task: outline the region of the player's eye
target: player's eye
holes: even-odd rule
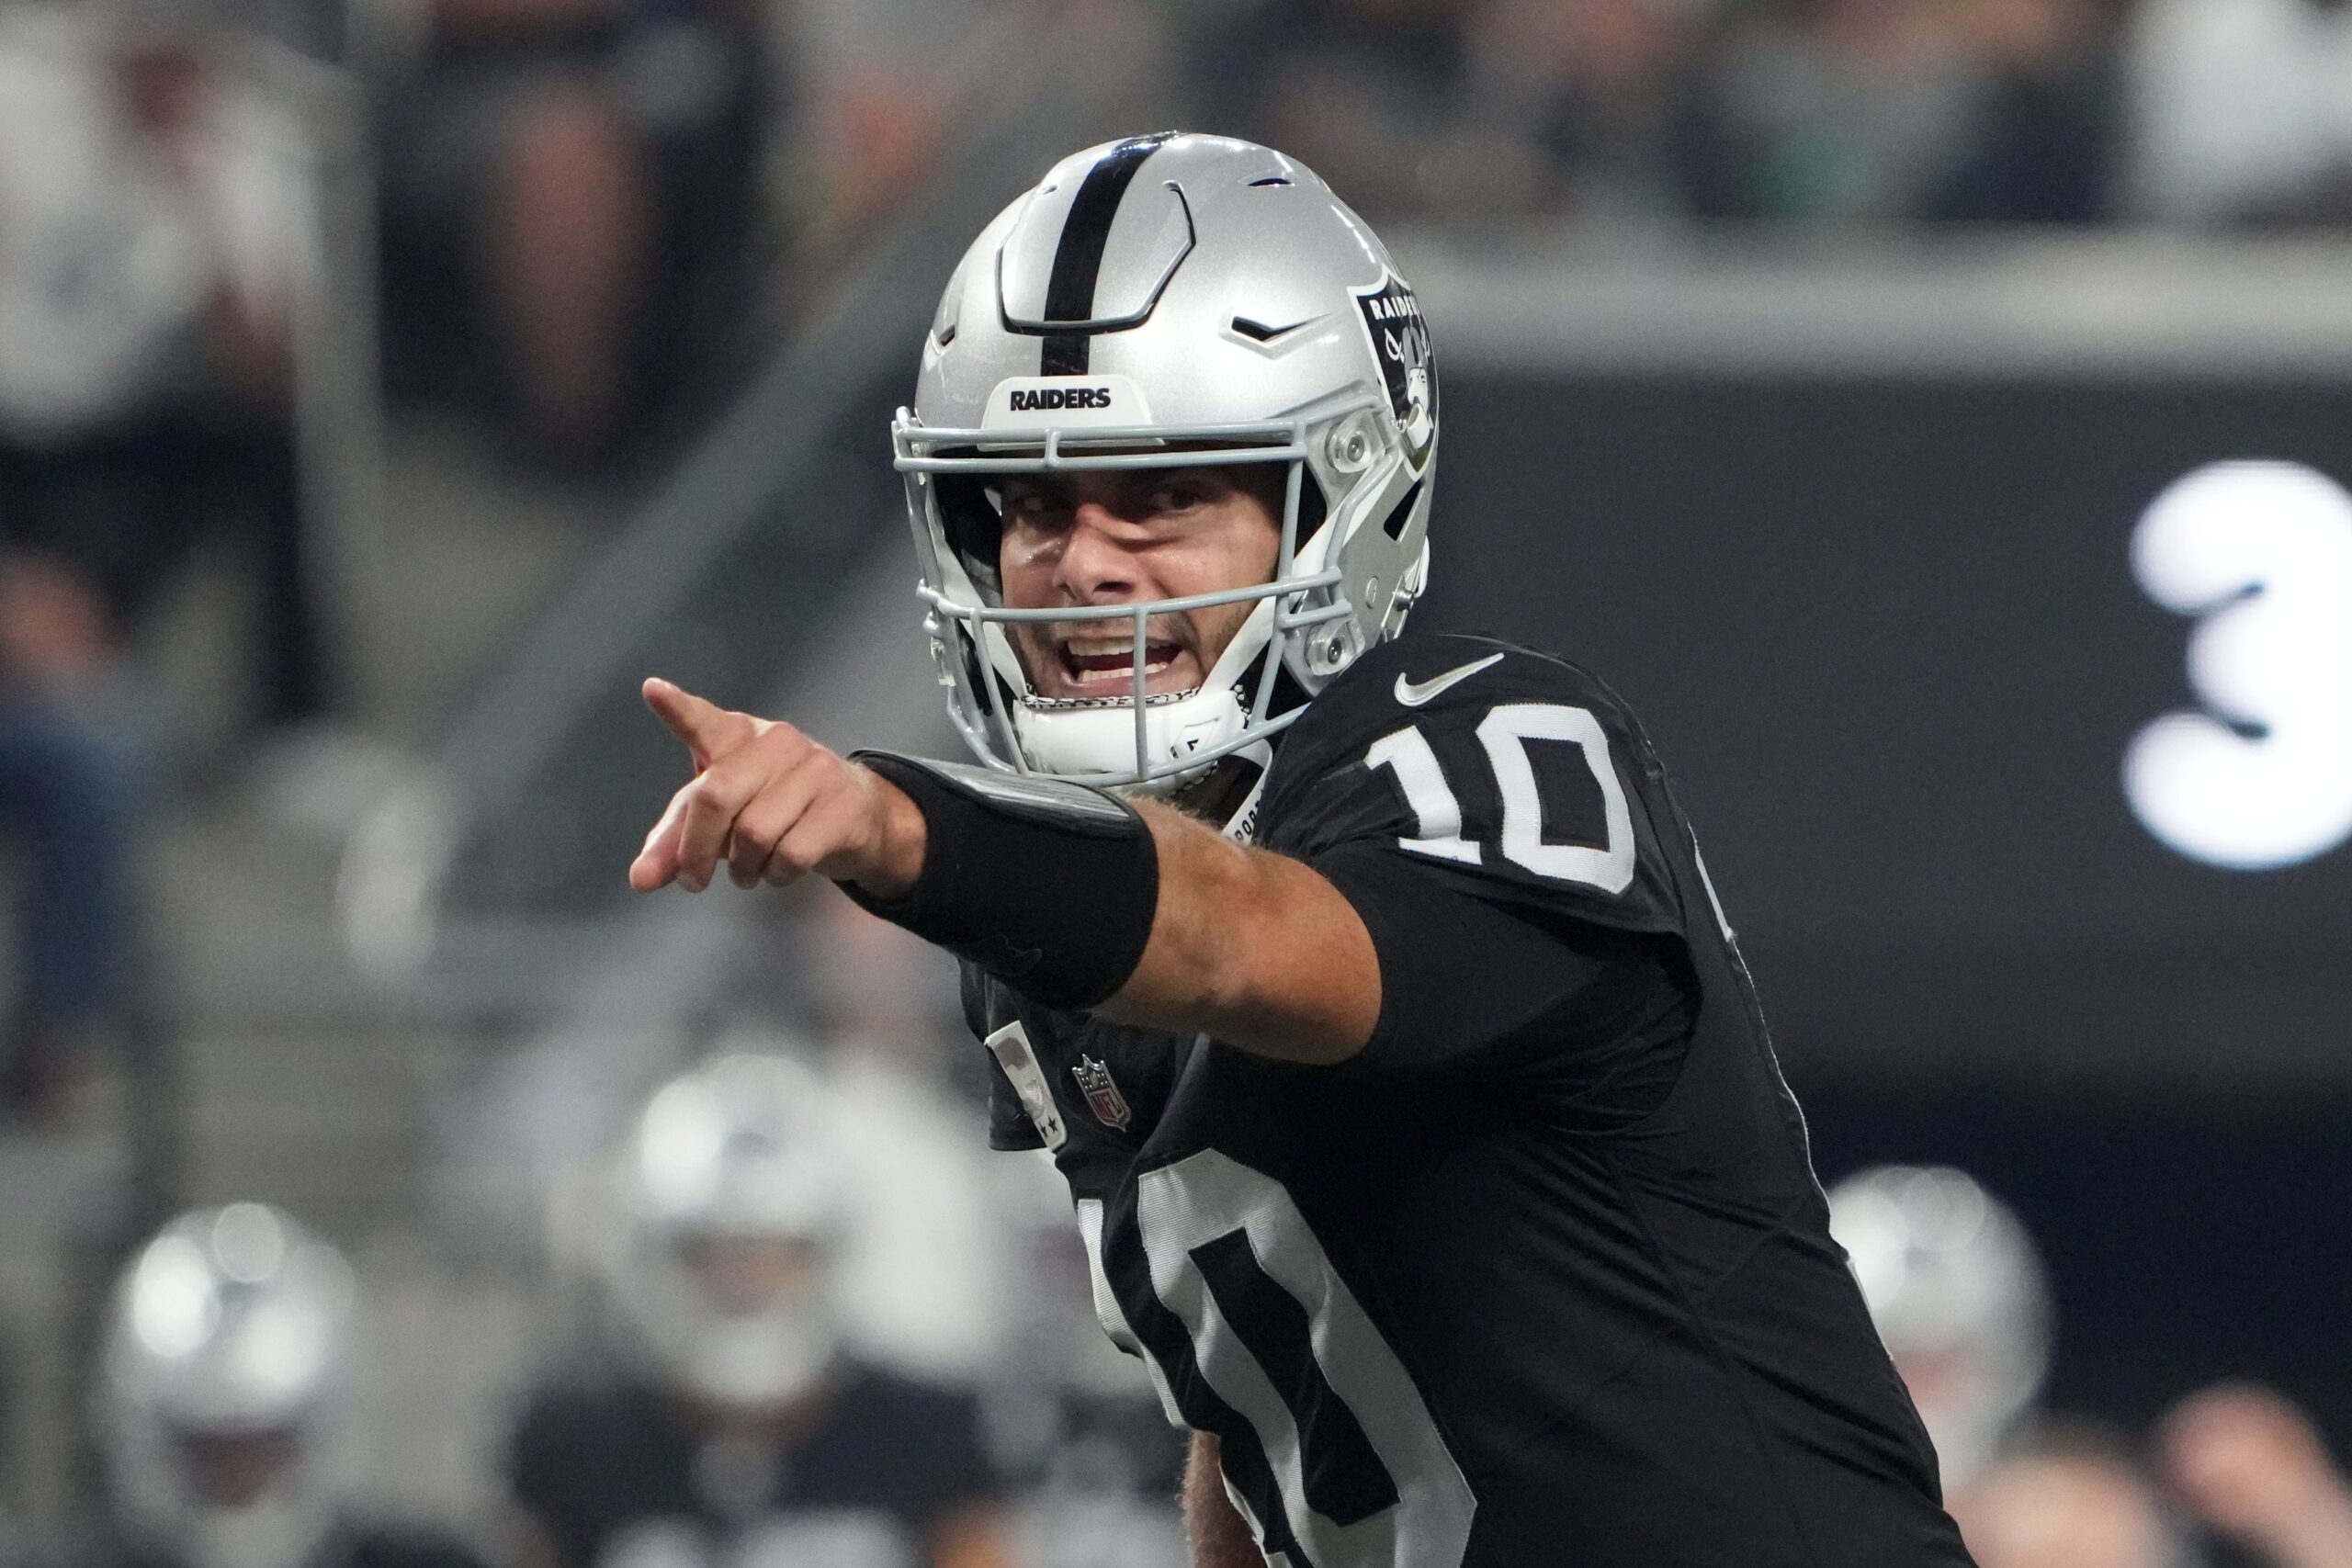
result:
[[[1206,503],[1210,498],[1207,487],[1197,481],[1179,479],[1162,482],[1151,488],[1146,497],[1148,509],[1155,513],[1178,513],[1188,512]]]
[[[1029,526],[1041,526],[1068,513],[1069,507],[1063,499],[1043,491],[1027,487],[1009,487],[1002,494],[1001,504],[1001,515],[1008,524],[1019,524]]]

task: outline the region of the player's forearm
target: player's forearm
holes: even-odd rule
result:
[[[849,886],[868,907],[1049,1005],[1180,1033],[1204,1032],[1250,1052],[1300,1063],[1334,1064],[1353,1055],[1368,1042],[1381,1010],[1378,957],[1360,916],[1337,888],[1302,863],[1237,844],[1178,812],[1151,803],[1131,809],[1082,786],[1030,779],[1014,785],[978,769],[874,751],[847,761],[786,726],[725,711],[656,680],[646,697],[695,751],[704,772],[677,794],[631,868],[631,885],[649,891],[674,880],[700,891],[723,858],[739,885],[789,881],[811,870]]]
[[[1256,1545],[1249,1527],[1224,1491],[1215,1437],[1194,1432],[1187,1461],[1182,1501],[1193,1568],[1264,1568],[1264,1559]]]
[[[1363,1049],[1378,1017],[1380,998],[1377,962],[1370,937],[1352,907],[1329,882],[1297,861],[1237,844],[1171,808],[1148,805],[1141,809],[1158,849],[1159,891],[1149,938],[1135,971],[1098,1012],[1114,1021],[1181,1032],[1202,1031],[1254,1054],[1305,1063],[1335,1064]]]
[[[857,771],[871,782],[877,798],[877,828],[871,850],[847,878],[876,897],[901,897],[920,877],[927,850],[927,824],[923,815],[903,790],[874,775],[869,768]]]

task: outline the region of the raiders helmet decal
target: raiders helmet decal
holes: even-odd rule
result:
[[[1417,471],[1426,465],[1435,437],[1438,397],[1430,333],[1411,288],[1401,279],[1388,274],[1376,288],[1351,291],[1359,309],[1398,425],[1404,434],[1408,456]]]

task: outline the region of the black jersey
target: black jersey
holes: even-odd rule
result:
[[[778,1562],[814,1568],[922,1568],[937,1529],[957,1512],[993,1506],[997,1487],[980,1451],[976,1404],[969,1397],[858,1366],[839,1378],[817,1423],[780,1450],[696,1432],[659,1392],[635,1380],[563,1380],[541,1388],[529,1401],[511,1440],[509,1479],[515,1500],[548,1531],[562,1568],[756,1568]]]
[[[1142,1352],[1172,1420],[1218,1437],[1227,1480],[1274,1563],[1291,1568],[1518,1568],[1585,1563],[1637,1568],[1951,1568],[1969,1560],[1939,1500],[1933,1453],[1829,1232],[1800,1112],[1778,1070],[1750,984],[1663,772],[1630,712],[1591,675],[1561,661],[1482,638],[1407,637],[1362,657],[1284,734],[1254,807],[1231,829],[1315,866],[1360,912],[1377,949],[1384,996],[1370,1043],[1343,1066],[1309,1067],[1037,1007],[998,981],[967,971],[967,1010],[997,1060],[992,1142],[1053,1148],[1097,1256],[1104,1325]]]

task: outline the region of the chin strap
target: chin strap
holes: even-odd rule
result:
[[[914,886],[899,899],[881,901],[845,883],[843,889],[865,908],[964,958],[1045,1006],[1071,1010],[1093,1007],[1112,996],[1134,971],[1148,943],[1158,902],[1159,865],[1152,833],[1132,806],[1106,792],[1069,782],[865,750],[853,757],[906,793],[926,818],[923,867]]]

